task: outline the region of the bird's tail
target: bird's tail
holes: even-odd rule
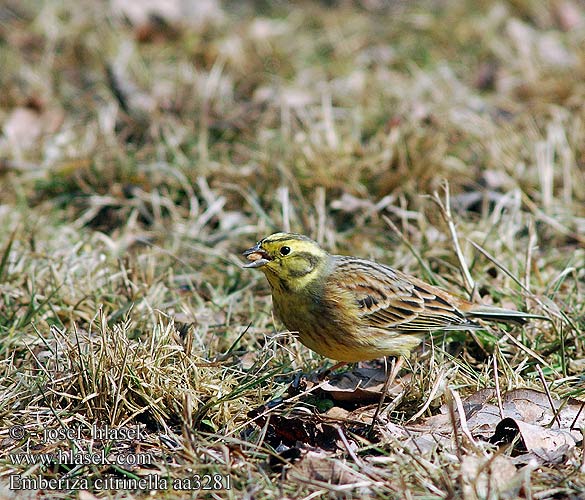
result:
[[[467,316],[471,318],[499,322],[514,322],[521,325],[526,323],[529,319],[534,319],[549,320],[546,316],[535,314],[526,313],[521,311],[512,310],[490,306],[486,306],[482,305],[474,308],[467,312]]]

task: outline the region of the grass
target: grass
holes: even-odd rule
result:
[[[230,475],[230,490],[199,492],[159,491],[161,497],[269,498],[364,497],[427,498],[578,498],[585,486],[582,448],[576,447],[562,460],[506,467],[499,459],[510,455],[485,442],[476,447],[459,433],[455,448],[442,444],[417,452],[399,433],[429,399],[426,416],[437,414],[453,388],[464,397],[497,383],[502,392],[521,387],[543,388],[538,368],[554,397],[584,399],[585,126],[583,118],[585,12],[578,2],[319,2],[296,4],[260,2],[201,3],[196,14],[161,11],[149,20],[119,13],[120,3],[26,1],[0,5],[0,402],[0,478],[3,497],[38,494],[10,490],[10,476],[91,481],[85,489],[102,498],[149,497],[151,493],[129,482],[152,475],[195,489],[194,474]],[[373,437],[360,418],[366,403],[341,404],[296,376],[323,368],[328,362],[302,346],[273,319],[268,287],[260,273],[242,269],[240,252],[263,236],[281,229],[309,234],[331,251],[373,258],[484,302],[546,315],[552,320],[509,330],[436,337],[402,372],[412,376],[409,390]],[[148,458],[147,464],[17,464],[14,456],[50,454],[61,450]],[[91,426],[142,430],[139,439],[91,440]],[[43,488],[50,498],[75,498],[79,494],[70,484]],[[45,439],[43,432],[80,428],[81,439]],[[350,412],[346,419],[329,420],[331,406]],[[101,489],[95,482],[108,478],[129,481]],[[496,482],[505,469],[510,484]]]

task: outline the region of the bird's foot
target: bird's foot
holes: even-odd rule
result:
[[[347,362],[339,362],[337,363],[331,367],[324,370],[320,370],[317,374],[317,379],[318,381],[322,381],[330,377],[332,373],[333,372],[338,369],[348,364]]]
[[[370,425],[370,433],[374,432],[373,431],[383,406],[385,398],[386,397],[388,388],[392,385],[405,361],[404,357],[401,357],[393,359],[391,368],[386,378],[382,391],[380,399]],[[392,408],[396,407],[400,400],[399,398],[395,398],[395,399],[391,404]]]

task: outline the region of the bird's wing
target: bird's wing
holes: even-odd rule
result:
[[[452,297],[446,292],[413,277],[408,276],[387,266],[356,258],[336,256],[336,265],[330,277],[336,285],[352,295],[358,305],[358,313],[371,327],[409,332],[449,329],[465,329],[476,328],[480,326],[466,318],[453,302],[460,300]]]

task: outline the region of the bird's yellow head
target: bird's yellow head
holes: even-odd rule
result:
[[[303,235],[291,233],[275,233],[261,240],[253,247],[247,250],[243,254],[250,262],[243,267],[258,268],[263,271],[273,287],[283,287],[290,290],[302,288],[319,276],[329,259],[329,254],[314,241]]]

